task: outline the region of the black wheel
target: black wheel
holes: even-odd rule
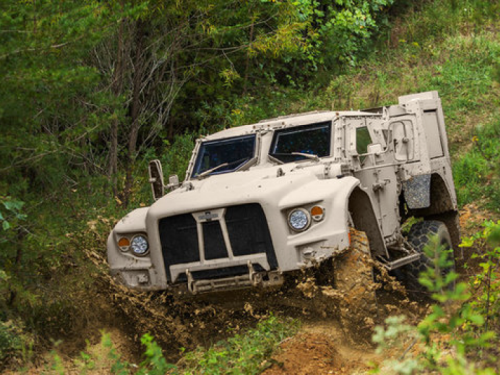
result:
[[[445,246],[446,249],[452,249],[452,244],[451,237],[446,226],[443,222],[432,220],[418,222],[412,226],[408,237],[408,241],[421,255],[420,259],[401,268],[402,277],[408,293],[414,297],[429,297],[430,294],[427,288],[420,284],[418,280],[421,273],[427,269],[434,267],[432,260],[425,255],[423,249],[429,242],[429,236],[434,235],[438,236],[440,244]],[[454,265],[440,271],[444,276],[455,269]],[[448,288],[454,288],[454,283],[451,283]]]

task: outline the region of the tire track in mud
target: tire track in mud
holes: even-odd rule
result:
[[[108,274],[103,274],[99,280],[101,295],[109,300],[109,308],[122,317],[120,325],[132,340],[140,356],[140,337],[147,332],[164,348],[166,360],[174,362],[180,358],[180,348],[191,350],[200,345],[206,347],[218,341],[255,326],[261,320],[272,315],[296,318],[310,325],[316,322],[328,322],[328,326],[352,346],[370,346],[371,330],[377,324],[381,324],[387,316],[402,313],[416,320],[423,309],[407,298],[403,287],[380,265],[369,257],[369,246],[363,232],[353,233],[353,247],[348,251],[340,252],[335,258],[314,267],[295,272],[287,277],[284,285],[278,290],[244,290],[195,296],[170,292],[139,292],[130,290],[117,283]],[[102,267],[106,262],[102,255],[87,250],[87,257],[97,266]]]
[[[205,347],[218,341],[255,326],[261,320],[272,315],[296,318],[304,322],[304,326],[314,325],[319,322],[328,329],[327,336],[334,332],[341,342],[354,348],[361,346],[366,349],[370,347],[371,328],[380,323],[389,315],[403,313],[416,319],[421,313],[418,304],[409,301],[400,285],[382,269],[377,273],[374,285],[364,286],[367,291],[377,294],[375,305],[367,309],[366,299],[361,295],[354,299],[340,292],[332,287],[332,277],[327,266],[327,270],[309,269],[292,275],[281,289],[272,291],[266,290],[249,290],[194,296],[176,294],[169,292],[151,292],[147,293],[132,291],[116,283],[111,277],[104,275],[100,281],[102,288],[107,288],[103,295],[108,296],[110,309],[114,310],[116,314],[124,317],[121,321],[122,329],[127,332],[138,350],[136,354],[140,355],[140,337],[146,333],[151,334],[164,350],[166,359],[175,363],[180,357],[180,348],[191,350],[200,345]],[[104,261],[96,255],[91,254],[96,261]]]
[[[181,357],[180,348],[191,350],[200,345],[207,346],[220,340],[254,327],[258,322],[271,314],[299,319],[302,323],[297,335],[283,342],[280,351],[268,360],[271,365],[266,374],[297,374],[336,373],[343,374],[366,373],[368,369],[366,363],[370,360],[381,362],[370,342],[371,327],[382,322],[389,315],[405,314],[408,318],[407,324],[418,323],[427,311],[427,305],[407,299],[403,287],[390,276],[384,268],[371,260],[362,263],[375,267],[375,281],[367,290],[373,289],[376,294],[375,308],[367,310],[354,300],[335,289],[334,262],[328,262],[317,269],[299,271],[289,277],[282,289],[271,291],[248,290],[214,295],[184,296],[168,292],[143,293],[132,291],[116,283],[107,273],[107,263],[102,253],[92,250],[85,250],[87,258],[101,271],[94,274],[96,286],[87,291],[95,300],[82,305],[76,300],[81,312],[80,323],[64,339],[64,344],[56,348],[67,362],[71,362],[85,346],[85,340],[96,350],[101,350],[99,328],[110,333],[115,346],[124,359],[134,363],[141,362],[144,349],[140,343],[140,336],[149,332],[161,346],[168,361],[174,363]],[[469,214],[462,214],[461,220],[476,216],[472,207]],[[480,224],[476,224],[473,228],[466,228],[470,235]],[[459,267],[459,271],[465,278],[466,272]],[[356,285],[357,276],[353,275],[353,280]],[[357,261],[355,257],[347,261]],[[101,373],[109,373],[109,368]],[[91,314],[85,309],[92,309]]]

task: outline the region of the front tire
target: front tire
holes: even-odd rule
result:
[[[340,304],[340,320],[343,327],[350,332],[357,332],[371,333],[378,312],[377,303],[377,299],[375,291],[378,286],[374,281],[373,270],[373,261],[370,254],[370,250],[368,238],[364,232],[350,229],[351,242],[351,246],[346,252],[335,259],[334,266],[334,282],[335,288],[342,294],[342,300]]]

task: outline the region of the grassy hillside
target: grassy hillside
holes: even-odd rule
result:
[[[398,96],[424,91],[437,90],[442,100],[453,162],[458,196],[461,205],[475,201],[498,213],[500,208],[499,186],[500,107],[500,5],[496,1],[428,1],[415,8],[410,8],[404,15],[393,20],[391,29],[377,43],[378,47],[367,60],[337,76],[330,75],[326,72],[318,72],[319,79],[315,86],[284,90],[277,88],[267,92],[264,99],[246,97],[243,104],[236,105],[231,114],[238,117],[238,123],[249,123],[267,116],[319,109],[357,109],[396,103]]]
[[[251,123],[267,117],[319,109],[356,109],[395,103],[398,96],[424,91],[437,90],[441,97],[445,114],[456,186],[460,207],[472,203],[487,210],[485,217],[494,220],[500,210],[500,7],[499,2],[450,0],[446,1],[424,2],[416,6],[408,5],[403,15],[394,18],[390,29],[377,42],[377,49],[358,66],[347,69],[337,76],[327,71],[318,71],[316,82],[296,83],[286,88],[276,85],[265,89],[260,97],[250,96],[240,97],[231,104],[220,108],[221,127]],[[490,329],[499,334],[499,291],[496,276],[498,272],[498,249],[489,253],[484,243],[493,229],[491,225],[482,235],[478,233],[474,249],[487,256],[471,281],[476,293],[472,296],[464,290],[455,295],[441,297],[458,308],[434,313],[424,320],[422,332],[427,332],[429,340],[432,332],[440,331],[443,336],[433,336],[433,340],[443,343],[452,336],[452,342],[465,340],[466,344],[457,346],[459,355],[453,359],[448,358],[449,366],[431,362],[438,357],[427,358],[424,365],[412,356],[410,360],[386,364],[380,372],[409,373],[416,371],[434,371],[453,374],[470,373],[494,373],[500,370],[481,370],[497,363],[498,351],[486,348],[498,346],[497,339],[490,344],[483,341],[484,321],[490,319]],[[393,337],[389,331],[379,331],[379,345],[398,336],[408,337],[408,332],[415,332],[416,328],[405,325],[399,321],[390,323]],[[484,284],[488,279],[494,285],[486,299]],[[448,328],[438,327],[436,319],[448,322]],[[422,357],[430,355],[425,346],[419,350]],[[447,345],[434,347],[436,356]],[[475,306],[474,314],[468,310],[470,306]],[[492,241],[491,246],[496,247],[499,243]],[[457,327],[457,322],[463,324],[462,328]],[[431,283],[437,282],[430,276]]]
[[[453,162],[456,186],[460,205],[474,202],[498,213],[500,208],[499,155],[498,151],[500,128],[500,40],[498,36],[500,24],[500,7],[499,2],[447,0],[407,5],[400,16],[393,18],[389,28],[377,41],[373,52],[355,67],[342,69],[340,74],[319,68],[314,79],[307,82],[294,82],[293,77],[289,77],[290,84],[285,87],[277,84],[265,88],[259,94],[236,97],[232,102],[222,102],[207,108],[200,108],[199,114],[202,124],[216,114],[218,125],[210,127],[211,131],[256,122],[264,118],[319,109],[336,110],[360,109],[396,103],[398,96],[424,91],[437,90],[442,100]],[[186,161],[193,135],[178,137],[164,159],[170,172],[176,170],[183,176],[186,163],[174,159],[180,155]],[[202,127],[201,133],[208,131]]]
[[[317,73],[306,80],[292,75],[280,80],[269,79],[269,85],[258,91],[248,90],[249,94],[238,94],[198,105],[196,117],[199,122],[199,132],[189,132],[164,141],[162,151],[148,149],[137,162],[129,208],[149,204],[151,199],[145,171],[148,159],[158,157],[164,162],[165,175],[176,173],[182,178],[196,137],[207,132],[254,122],[274,116],[320,109],[356,109],[395,103],[398,96],[422,91],[437,90],[442,99],[451,150],[455,182],[460,206],[472,203],[486,210],[486,217],[496,218],[500,212],[500,7],[499,1],[467,0],[413,1],[401,1],[386,30],[376,41],[364,60],[358,60],[357,65],[334,68],[318,67]],[[84,346],[86,327],[120,325],[134,329],[132,314],[123,309],[117,314],[110,303],[114,298],[101,275],[107,270],[91,262],[93,252],[104,255],[106,237],[111,227],[128,210],[122,207],[117,197],[94,193],[107,184],[106,177],[86,177],[83,172],[79,182],[69,181],[52,194],[56,205],[50,197],[31,209],[45,225],[43,234],[15,232],[8,240],[15,244],[16,236],[27,236],[23,243],[32,250],[23,260],[33,272],[20,275],[25,283],[17,283],[0,270],[0,291],[4,300],[16,299],[23,302],[11,311],[7,309],[0,314],[0,355],[16,365],[29,363],[33,356],[52,346],[52,337],[75,343],[76,350]],[[462,318],[463,310],[445,311],[448,315],[435,318],[455,322],[463,318],[461,331],[445,332],[460,341],[462,337],[478,340],[485,331],[484,322],[489,320],[489,327],[499,335],[499,284],[493,277],[498,274],[499,253],[486,246],[487,240],[496,229],[490,226],[490,232],[478,236],[475,246],[489,256],[476,262],[483,264],[472,282],[473,298],[465,292],[446,297],[450,305],[461,305],[464,299],[477,311]],[[219,370],[232,361],[243,361],[236,355],[243,343],[259,354],[243,360],[254,374],[261,368],[263,352],[267,357],[289,332],[273,320],[275,333],[266,322],[250,333],[250,337],[240,336],[226,344],[210,349],[206,353],[202,349],[187,355],[186,371],[198,371],[200,365],[208,362]],[[470,362],[485,367],[494,362],[498,352],[489,350],[486,343],[479,341],[468,347],[494,359],[488,361],[466,352],[462,359],[471,370]],[[149,361],[144,366],[168,368],[159,348],[146,338]],[[12,225],[25,222],[22,204],[14,200],[7,202]],[[258,347],[262,334],[271,336],[265,347]],[[64,373],[59,361],[56,368]],[[437,330],[434,320],[429,325]],[[498,347],[498,341],[493,341],[493,347]],[[15,268],[14,260],[8,267]],[[400,324],[397,329],[405,331]]]

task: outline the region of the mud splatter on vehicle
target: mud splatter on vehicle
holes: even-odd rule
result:
[[[398,274],[410,293],[417,295],[422,292],[417,281],[417,271],[429,263],[421,251],[428,234],[439,234],[445,246],[456,248],[459,240],[458,213],[441,102],[436,91],[399,97],[399,104],[362,111],[317,112],[266,120],[257,124],[231,128],[198,140],[183,183],[172,175],[165,187],[160,161],[151,162],[149,172],[155,204],[132,211],[115,226],[108,239],[108,259],[112,276],[127,288],[145,292],[162,290],[166,292],[127,296],[135,307],[150,318],[143,323],[150,329],[164,329],[183,345],[192,340],[193,324],[199,324],[200,338],[209,331],[206,321],[216,330],[227,325],[226,316],[259,317],[266,313],[265,305],[301,309],[297,299],[281,293],[299,292],[309,303],[301,307],[306,312],[316,308],[321,315],[337,314],[345,328],[366,331],[392,306],[379,300],[380,281],[388,281],[390,271]],[[234,298],[224,299],[224,293],[235,292],[244,300],[244,310],[224,308]],[[403,235],[402,226],[410,216],[417,219],[407,238]],[[168,307],[168,314],[149,311],[146,303]],[[197,313],[197,323],[188,318]],[[279,293],[269,291],[284,286]],[[164,188],[172,190],[164,196]],[[184,300],[179,302],[179,292]]]

